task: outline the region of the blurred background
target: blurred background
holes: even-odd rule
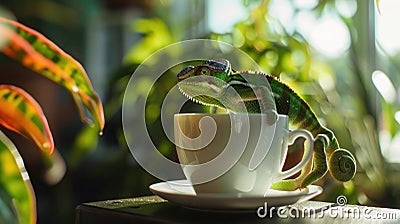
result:
[[[34,145],[23,138],[5,131],[15,142],[23,157],[35,190],[38,206],[38,223],[74,223],[75,207],[84,202],[149,195],[148,185],[159,181],[147,173],[135,162],[126,144],[121,125],[121,108],[124,91],[131,75],[139,64],[158,49],[181,40],[197,38],[220,40],[231,44],[243,50],[257,62],[265,72],[278,76],[306,99],[324,124],[334,131],[342,147],[351,150],[357,159],[358,170],[355,179],[343,184],[334,180],[328,175],[317,183],[324,187],[324,193],[315,200],[335,201],[338,194],[346,195],[349,203],[400,208],[399,172],[400,152],[400,101],[399,97],[400,69],[400,33],[394,26],[400,18],[398,11],[400,4],[397,0],[381,0],[378,8],[374,0],[190,0],[27,0],[0,1],[1,14],[13,16],[22,23],[39,31],[83,64],[105,106],[106,125],[103,136],[99,137],[96,130],[81,123],[72,99],[67,91],[4,56],[0,55],[0,79],[2,83],[12,83],[24,88],[38,100],[47,116],[56,144],[67,165],[67,173],[60,182],[43,179],[44,164]],[[161,127],[160,112],[163,97],[176,82],[175,74],[168,72],[156,84],[157,91],[149,96],[147,103],[146,118],[149,133],[160,152],[172,159],[176,159],[173,145],[165,136]],[[205,109],[189,102],[183,109],[189,111],[201,111]],[[128,96],[135,100],[144,95],[146,90],[138,90],[135,96]]]

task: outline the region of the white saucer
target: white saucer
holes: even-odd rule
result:
[[[187,180],[176,180],[178,181],[159,182],[161,183],[152,184],[149,188],[153,193],[167,200],[190,208],[211,210],[209,209],[224,210],[247,210],[256,209],[263,205],[267,202],[268,207],[274,206],[275,207],[306,201],[322,193],[323,189],[319,186],[311,185],[304,189],[293,191],[287,191],[269,190],[266,196],[246,196],[242,195],[202,194],[196,195],[192,187],[189,185]]]

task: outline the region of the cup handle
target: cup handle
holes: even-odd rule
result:
[[[303,137],[307,140],[305,140],[305,144],[303,156],[301,161],[293,167],[288,170],[284,171],[280,171],[276,178],[276,180],[281,180],[291,176],[295,174],[301,170],[307,163],[311,158],[314,146],[314,139],[312,135],[309,131],[302,129],[296,129],[298,130],[289,131],[286,137],[286,142],[285,140],[283,144],[284,150],[284,154],[282,159],[282,163],[281,167],[282,167],[285,160],[288,148],[289,145],[294,143],[295,139],[299,137]]]

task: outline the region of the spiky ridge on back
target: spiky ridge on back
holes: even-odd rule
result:
[[[280,81],[279,79],[271,75],[266,74],[262,72],[254,71],[239,71],[234,73],[230,77],[230,83],[232,83],[232,86],[237,85],[242,85],[239,83],[246,83],[239,87],[234,87],[238,92],[241,91],[241,88],[252,88],[243,77],[249,75],[257,75],[266,77],[273,94],[278,114],[285,114],[289,116],[289,121],[294,128],[308,129],[312,134],[318,134],[321,130],[321,126],[316,116],[308,104],[296,93],[288,86]],[[249,113],[259,113],[260,109],[256,100],[255,103],[256,105],[248,107]]]

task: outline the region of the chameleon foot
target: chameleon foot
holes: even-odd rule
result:
[[[295,179],[290,179],[288,180],[284,180],[273,183],[270,187],[272,189],[276,190],[289,191],[293,191],[301,188],[300,187],[301,182],[300,182]]]
[[[308,176],[311,171],[312,165],[312,160],[311,158],[302,170],[301,173],[297,178],[293,179],[289,179],[276,182],[272,184],[270,188],[272,189],[279,190],[287,191],[291,191],[299,189],[302,189],[308,186],[306,185],[302,185],[302,182],[303,184],[305,178]]]

